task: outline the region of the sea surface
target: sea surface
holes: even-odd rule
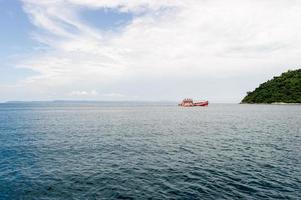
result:
[[[211,104],[207,107],[181,108],[172,103],[86,102],[55,102],[49,103],[38,102],[34,103],[10,103],[0,104],[0,200],[17,199],[159,199],[301,199],[301,105],[257,105]]]

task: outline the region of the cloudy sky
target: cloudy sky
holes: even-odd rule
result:
[[[289,69],[300,68],[301,54],[301,1],[295,0],[132,0],[0,0],[0,101],[15,100],[52,100],[61,99],[84,100],[167,100],[176,101],[186,97],[198,99],[207,99],[212,102],[239,102],[246,92],[254,89],[259,84]]]

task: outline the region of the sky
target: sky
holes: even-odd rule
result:
[[[288,70],[300,68],[301,52],[301,1],[293,0],[127,0],[0,0],[0,102],[8,101],[59,100],[146,101],[179,101],[183,98],[205,99],[217,103],[238,103],[245,95],[247,91],[252,91],[261,83]]]

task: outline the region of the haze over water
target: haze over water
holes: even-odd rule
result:
[[[174,104],[132,103],[78,103],[58,102],[56,103],[21,103],[0,104],[0,199],[108,199],[112,198],[143,199],[237,199],[297,199],[301,197],[301,124],[301,105],[256,105],[212,104],[205,108],[196,107],[190,108],[178,107]]]

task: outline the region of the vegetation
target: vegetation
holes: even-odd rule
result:
[[[301,69],[297,69],[299,70],[288,70],[290,71],[284,73],[280,76],[278,77],[274,77],[273,79],[266,82],[262,84],[252,92],[247,92],[247,96],[243,99],[241,103],[274,103],[278,102],[287,103],[301,103]]]

